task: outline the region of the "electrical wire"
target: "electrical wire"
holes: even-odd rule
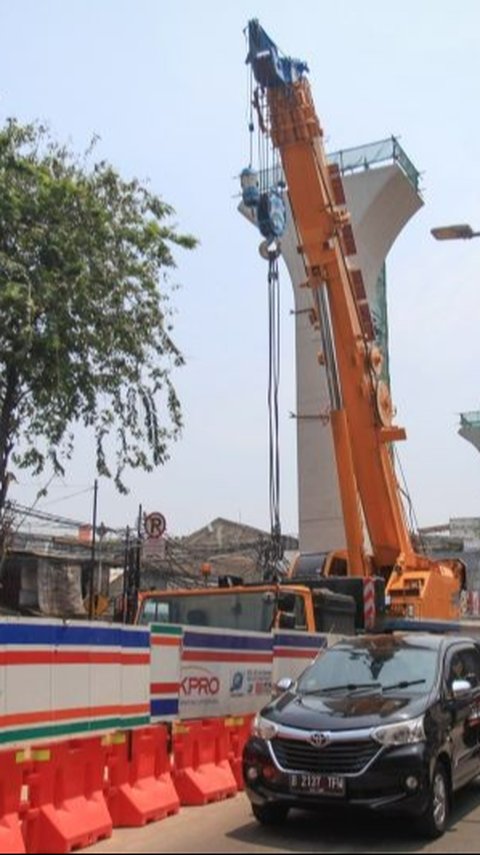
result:
[[[8,501],[6,506],[13,514],[22,516],[20,525],[28,518],[32,518],[61,526],[67,528],[73,528],[77,529],[82,526],[90,524],[86,522],[72,519],[37,509],[33,505],[28,507],[13,501]],[[116,533],[121,533],[124,529],[104,526],[105,532]]]
[[[397,465],[404,485],[401,491],[405,498],[407,503],[411,531],[415,532],[423,552],[426,552],[426,545],[421,536],[418,521],[413,502],[408,486],[406,478],[397,447],[393,445],[395,461]]]
[[[93,492],[93,487],[89,487],[62,497],[51,500],[43,503],[45,505],[49,506],[54,504],[58,504],[60,502],[65,502],[75,497],[89,493]]]

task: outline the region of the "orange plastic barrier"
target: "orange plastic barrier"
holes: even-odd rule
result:
[[[242,767],[242,755],[244,746],[250,735],[251,728],[251,724],[254,714],[237,717],[229,717],[224,719],[229,741],[229,762],[239,791],[244,789],[244,783]]]
[[[108,782],[106,790],[108,807],[114,827],[138,827],[177,813],[181,804],[172,780],[168,747],[169,738],[167,726],[158,725],[115,736],[107,749],[107,758]]]
[[[173,781],[182,805],[201,805],[235,795],[238,788],[229,761],[229,737],[223,719],[184,722],[173,729],[173,750],[174,758]]]
[[[0,752],[0,853],[26,853],[20,817],[20,810],[25,767],[23,751],[9,750]]]
[[[29,777],[29,798],[30,808],[27,812],[25,824],[26,849],[28,853],[68,853],[73,849],[82,848],[112,835],[112,822],[103,793],[104,763],[104,753],[100,738],[83,738],[32,749],[32,771]]]

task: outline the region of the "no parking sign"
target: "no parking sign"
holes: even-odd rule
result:
[[[153,512],[145,516],[144,523],[144,528],[146,533],[149,538],[156,539],[161,538],[166,529],[166,521],[164,515],[158,512]]]

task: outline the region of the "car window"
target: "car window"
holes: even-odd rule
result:
[[[472,687],[476,687],[480,685],[480,653],[473,647],[458,650],[452,656],[450,663],[448,682],[450,687],[454,679],[464,679],[468,681]]]

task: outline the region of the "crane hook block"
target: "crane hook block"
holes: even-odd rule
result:
[[[245,167],[240,174],[240,181],[242,193],[242,200],[246,207],[253,208],[257,207],[260,197],[259,181],[258,172],[250,167]]]
[[[257,218],[258,226],[262,235],[268,240],[273,240],[282,236],[286,226],[286,207],[281,193],[275,190],[271,190],[260,195],[257,211]]]
[[[259,253],[262,258],[268,261],[272,261],[277,259],[281,254],[281,245],[280,241],[276,240],[263,240],[259,246]]]

